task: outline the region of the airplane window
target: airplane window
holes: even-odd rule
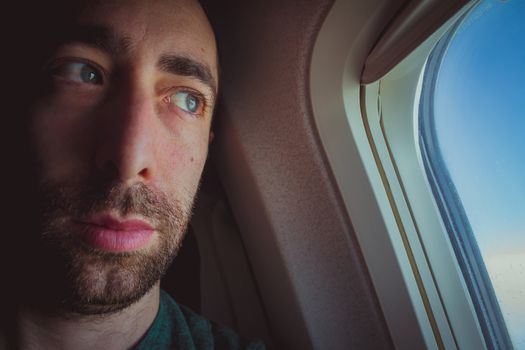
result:
[[[525,1],[513,0],[486,0],[479,3],[453,28],[439,42],[428,59],[421,93],[419,127],[420,145],[427,174],[474,304],[488,347],[525,349],[525,252],[525,107],[523,100],[525,93]]]

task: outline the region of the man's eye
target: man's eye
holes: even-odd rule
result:
[[[101,72],[97,68],[90,64],[83,62],[64,62],[57,66],[51,71],[53,75],[58,76],[65,79],[76,82],[97,85],[101,85],[103,82],[103,77]]]
[[[178,107],[187,112],[194,114],[199,114],[203,108],[203,104],[200,97],[193,93],[185,91],[180,91],[175,93],[170,96],[170,101]]]

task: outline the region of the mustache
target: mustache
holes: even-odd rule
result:
[[[59,217],[81,218],[105,211],[112,211],[123,217],[132,214],[141,216],[148,220],[158,230],[164,232],[171,232],[184,223],[185,219],[191,215],[191,205],[182,205],[176,199],[171,199],[164,193],[139,182],[130,186],[118,181],[111,181],[94,179],[83,183],[70,184],[42,183],[40,187],[40,206],[44,222]],[[189,212],[185,213],[183,208],[189,208]]]

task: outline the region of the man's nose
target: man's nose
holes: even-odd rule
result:
[[[112,95],[103,108],[102,119],[97,125],[99,132],[95,131],[97,136],[95,161],[98,170],[127,183],[150,181],[154,178],[155,170],[154,145],[155,102],[153,98],[143,89],[130,84]]]

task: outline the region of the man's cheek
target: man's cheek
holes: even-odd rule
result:
[[[206,159],[207,151],[207,146],[200,143],[187,143],[185,144],[180,144],[176,146],[172,145],[171,150],[163,155],[164,160],[160,162],[160,178],[157,179],[158,182],[166,184],[172,188],[168,191],[176,194],[174,196],[180,199],[184,198],[190,194],[194,195],[198,187]]]
[[[82,114],[70,112],[69,114],[54,108],[49,108],[39,113],[35,113],[32,120],[31,136],[33,140],[33,144],[36,161],[43,175],[59,179],[63,177],[72,175],[71,171],[85,160],[89,151],[89,147],[91,135],[89,124],[82,121],[86,118]]]

